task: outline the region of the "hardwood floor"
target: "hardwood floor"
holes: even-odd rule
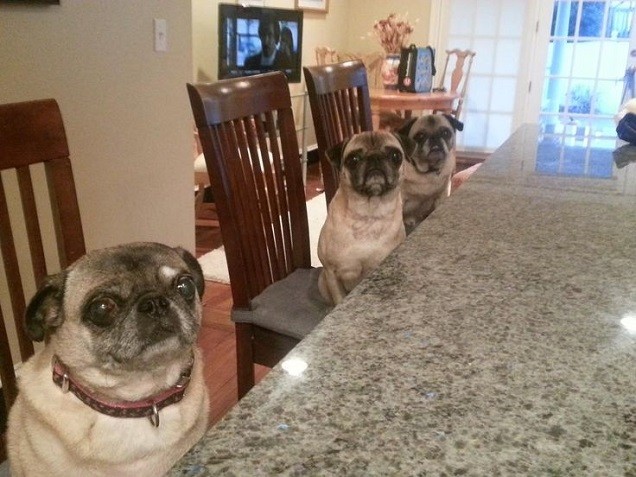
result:
[[[204,358],[204,371],[206,383],[210,394],[210,426],[218,421],[237,403],[236,358],[236,353],[234,327],[230,319],[230,312],[232,304],[231,290],[228,284],[207,281],[203,301],[203,321],[199,339],[199,345],[202,350]],[[196,227],[196,254],[199,256],[221,245],[222,241],[219,228],[214,227]],[[308,165],[306,195],[307,201],[322,192],[322,183],[318,163]],[[256,365],[256,378],[257,382],[265,376],[269,368]]]

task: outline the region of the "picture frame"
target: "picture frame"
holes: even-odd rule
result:
[[[310,12],[324,13],[328,13],[329,5],[329,0],[295,0],[295,6],[297,10],[302,10]]]

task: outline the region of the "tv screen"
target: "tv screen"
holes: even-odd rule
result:
[[[234,4],[219,4],[219,62],[218,75],[219,79],[252,75],[269,71],[279,70],[285,73],[289,82],[300,82],[301,70],[303,12],[295,10],[254,7],[246,7]]]

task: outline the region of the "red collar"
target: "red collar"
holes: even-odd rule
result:
[[[63,393],[70,391],[86,405],[99,412],[113,417],[128,418],[148,417],[155,428],[159,426],[159,410],[169,405],[177,403],[182,399],[189,382],[192,369],[192,363],[182,373],[180,378],[175,385],[157,394],[138,401],[125,401],[111,402],[102,400],[96,397],[87,389],[73,380],[69,373],[68,368],[54,355],[52,365],[53,371],[52,376],[53,382],[61,388]]]

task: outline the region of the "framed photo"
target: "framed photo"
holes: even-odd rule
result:
[[[314,12],[328,13],[328,6],[329,0],[295,0],[296,9],[305,10],[305,11]]]

